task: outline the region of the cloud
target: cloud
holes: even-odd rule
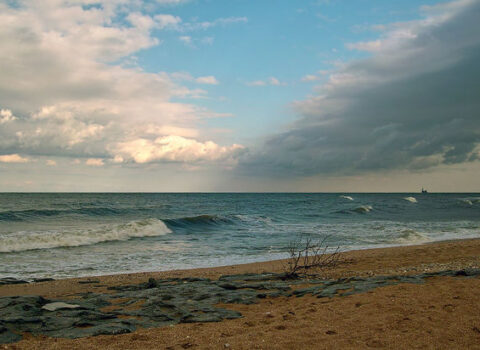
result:
[[[190,0],[156,0],[157,3],[164,5],[173,5],[185,3],[189,1]]]
[[[271,77],[265,80],[260,80],[249,82],[246,83],[247,86],[268,86],[266,85],[275,86],[284,86],[288,85],[284,82],[282,82],[278,79],[274,77]]]
[[[179,32],[188,32],[203,31],[211,29],[215,27],[223,27],[234,24],[245,23],[249,22],[247,17],[234,17],[218,18],[211,21],[200,21],[184,22],[180,17],[167,14],[160,14],[153,17],[157,24],[157,28],[164,29],[168,29]],[[213,42],[213,38],[207,37],[199,41],[206,44],[210,44]],[[189,36],[183,36],[186,38]]]
[[[58,163],[54,160],[48,159],[46,162],[47,165],[52,166],[56,166],[57,164]]]
[[[177,38],[187,46],[193,48],[197,48],[197,44],[209,46],[213,45],[214,41],[213,37],[193,38],[190,36],[184,35]]]
[[[12,113],[11,110],[5,109],[0,109],[0,124],[8,123],[17,119]]]
[[[270,175],[281,174],[285,176],[307,176],[321,174],[349,175],[383,170],[400,169],[420,170],[447,164],[471,162],[479,159],[480,125],[480,100],[478,96],[480,85],[480,28],[478,20],[480,13],[480,1],[461,0],[422,9],[425,16],[422,20],[391,24],[377,41],[348,44],[351,49],[366,50],[371,53],[371,57],[353,61],[338,68],[311,98],[294,103],[294,107],[301,117],[284,131],[270,137],[261,145],[244,157],[240,163],[242,171]]]
[[[301,81],[303,82],[307,82],[316,81],[320,79],[321,78],[315,75],[304,75],[306,76],[302,77]]]
[[[104,164],[104,160],[99,158],[90,158],[85,161],[85,164],[89,166],[94,166],[98,167],[99,166],[103,166]]]
[[[213,76],[205,76],[201,77],[198,77],[196,80],[197,83],[201,84],[214,85],[218,85],[219,83],[219,81]]]
[[[110,153],[114,145],[134,139],[154,139],[160,136],[175,136],[174,132],[180,132],[177,136],[200,137],[201,131],[199,127],[203,119],[222,115],[190,103],[179,102],[185,98],[193,99],[205,97],[206,91],[199,89],[190,89],[181,85],[166,72],[152,73],[143,71],[139,66],[127,64],[138,51],[161,45],[162,40],[153,35],[154,31],[170,29],[182,24],[179,17],[164,14],[153,16],[143,14],[140,2],[124,0],[101,0],[94,2],[100,6],[82,6],[86,2],[65,0],[51,0],[47,1],[25,0],[17,6],[0,1],[0,60],[2,67],[0,78],[0,154],[23,154],[33,158],[37,156],[103,159],[107,160],[115,156]],[[201,83],[213,82],[214,77],[202,77]]]
[[[325,78],[325,76],[330,72],[327,70],[321,70],[314,74],[309,74],[302,77],[301,81],[304,82],[313,82],[326,79]]]
[[[187,45],[191,45],[192,44],[192,40],[191,36],[180,36],[179,39],[181,41],[185,44]]]
[[[238,153],[243,151],[244,147],[240,145],[235,144],[230,147],[223,147],[211,141],[202,142],[192,139],[176,136],[166,136],[164,137],[159,137],[154,140],[142,139],[137,139],[126,142],[119,143],[112,152],[115,156],[116,162],[129,161],[133,161],[139,164],[163,161],[185,163],[190,163],[220,161],[233,161]]]
[[[212,21],[193,22],[189,23],[184,23],[183,26],[179,27],[179,30],[187,31],[206,30],[215,27],[220,26],[224,26],[232,24],[245,23],[249,22],[247,17],[228,17],[226,18],[218,18]]]
[[[215,76],[209,75],[211,76],[207,76],[193,77],[190,73],[186,72],[175,72],[168,75],[175,80],[180,81],[184,81],[195,82],[199,84],[214,85],[218,85],[219,83]]]
[[[155,21],[156,19],[157,26],[159,29],[170,28],[174,29],[178,27],[178,26],[182,21],[180,17],[167,14],[159,14],[154,17]]]
[[[25,158],[17,154],[10,154],[8,155],[0,155],[0,162],[5,163],[24,163],[29,162],[29,158]]]

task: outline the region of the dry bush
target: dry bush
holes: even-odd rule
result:
[[[328,253],[329,247],[327,243],[330,236],[325,236],[322,238],[316,240],[309,236],[302,236],[289,244],[288,249],[289,257],[285,266],[285,278],[298,278],[301,274],[306,275],[309,269],[317,269],[321,270],[337,266],[340,262],[341,254],[339,245],[333,252]]]

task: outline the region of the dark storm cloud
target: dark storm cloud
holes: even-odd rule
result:
[[[393,25],[380,40],[374,42],[351,44],[352,48],[372,51],[372,57],[351,63],[338,70],[314,97],[296,104],[302,117],[287,130],[271,137],[258,149],[252,152],[240,164],[242,171],[272,175],[354,174],[364,172],[395,168],[423,169],[443,164],[459,163],[477,160],[480,137],[480,1],[458,1],[423,9],[427,12],[424,20]]]

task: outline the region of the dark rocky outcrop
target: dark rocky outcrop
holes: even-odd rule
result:
[[[156,327],[180,323],[203,322],[217,322],[222,320],[243,317],[239,312],[218,307],[217,304],[253,304],[260,298],[284,296],[301,297],[307,294],[315,295],[320,298],[342,296],[365,292],[379,287],[404,283],[424,283],[427,278],[437,276],[445,276],[469,278],[480,275],[480,270],[472,269],[456,271],[446,271],[407,276],[385,276],[344,278],[336,280],[306,279],[286,280],[283,275],[270,273],[221,276],[217,281],[201,278],[185,278],[151,279],[142,284],[110,287],[111,294],[83,293],[77,299],[63,300],[51,300],[38,296],[0,297],[0,344],[20,341],[22,332],[56,337],[75,338],[105,334],[111,335],[132,332],[138,327]],[[292,286],[300,287],[307,283],[309,287],[292,290]],[[110,311],[101,311],[106,305]]]

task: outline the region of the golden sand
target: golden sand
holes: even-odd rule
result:
[[[214,323],[181,324],[162,328],[142,329],[130,334],[74,339],[58,339],[25,335],[23,340],[15,344],[3,345],[4,349],[228,349],[362,349],[373,348],[480,349],[480,278],[437,277],[429,278],[425,284],[403,284],[378,288],[369,292],[345,297],[325,298],[320,299],[310,296],[300,298],[292,297],[266,298],[253,305],[224,305],[224,307],[240,311],[244,318]],[[344,263],[323,273],[323,277],[331,278],[380,275],[409,274],[480,267],[480,240],[463,240],[413,246],[364,250],[344,253]],[[284,260],[204,269],[116,275],[91,278],[100,281],[100,285],[78,283],[89,278],[70,279],[24,285],[0,286],[0,296],[25,295],[41,295],[49,298],[56,297],[67,298],[81,292],[106,292],[106,286],[130,284],[144,282],[149,278],[199,276],[215,279],[224,274],[275,272],[283,272]]]

